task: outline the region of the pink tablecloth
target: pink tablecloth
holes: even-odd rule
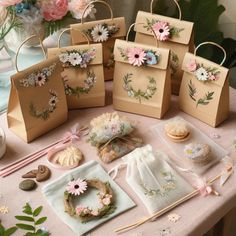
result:
[[[175,223],[169,222],[166,214],[154,222],[149,222],[122,235],[162,235],[163,230],[169,235],[183,236],[188,235],[195,236],[199,236],[205,233],[228,212],[236,206],[236,175],[233,175],[223,187],[220,187],[218,183],[215,185],[217,190],[221,193],[220,197],[211,196],[205,197],[198,196],[171,211],[180,215],[181,219]],[[38,164],[47,164],[46,158],[44,157],[0,181],[0,205],[5,205],[9,207],[9,213],[4,215],[0,215],[3,225],[10,226],[16,223],[14,216],[21,213],[22,207],[26,202],[30,202],[33,208],[43,204],[44,208],[42,214],[48,216],[48,221],[43,225],[55,236],[74,235],[70,229],[56,216],[43,197],[41,193],[41,189],[45,182],[39,183],[37,190],[30,192],[24,192],[18,189],[18,185],[21,180],[21,175],[32,169],[36,168]],[[90,109],[85,109],[69,112],[69,119],[67,123],[27,145],[7,129],[6,118],[6,114],[0,115],[0,125],[5,130],[7,137],[7,154],[0,162],[1,167],[56,140],[75,123],[86,124],[94,117],[103,113],[113,111],[111,103],[111,92],[112,82],[107,82],[107,103],[106,107]],[[233,140],[236,136],[236,91],[231,89],[230,94],[231,100],[230,109],[231,111],[229,119],[217,128],[213,128],[179,111],[177,102],[178,98],[173,96],[171,110],[166,114],[165,119],[179,115],[183,117],[208,135],[215,133],[219,134],[220,138],[214,140],[219,144],[226,149],[230,151],[230,156],[236,159],[236,153],[233,147]],[[147,211],[135,194],[127,185],[124,176],[125,172],[123,169],[116,181],[130,196],[137,203],[136,207],[102,225],[90,233],[97,236],[106,234],[110,236],[115,235],[114,229],[140,219],[147,215]],[[167,148],[163,145],[159,139],[153,135],[149,128],[153,125],[161,121],[156,119],[125,113],[129,118],[137,122],[138,129],[144,139],[145,143],[150,143],[156,147],[168,152]],[[88,144],[85,138],[80,142],[80,146],[85,156],[84,162],[93,159],[99,161],[107,171],[120,161],[119,160],[106,165],[101,162],[96,154],[96,150]],[[222,166],[219,164],[206,173],[206,177],[212,177],[219,173]],[[65,171],[56,170],[52,168],[52,177],[46,183],[59,176]],[[19,230],[15,235],[23,235],[22,231]]]

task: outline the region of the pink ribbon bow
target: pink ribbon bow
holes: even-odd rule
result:
[[[207,183],[205,179],[199,178],[197,180],[196,178],[196,183],[194,185],[199,191],[201,195],[205,197],[206,196],[210,195],[211,193],[215,193],[215,192],[212,187],[208,184]]]

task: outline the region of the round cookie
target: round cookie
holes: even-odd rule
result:
[[[165,130],[166,134],[172,141],[176,142],[180,142],[184,141],[188,139],[190,134],[190,130],[188,126],[185,121],[179,120],[174,120],[165,124]]]
[[[195,143],[191,143],[187,145],[186,145],[184,149],[184,153],[186,158],[187,158],[194,163],[199,164],[205,165],[206,164],[211,160],[211,152],[210,148],[207,144]]]

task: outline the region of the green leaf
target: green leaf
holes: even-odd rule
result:
[[[10,228],[5,231],[5,235],[3,236],[9,236],[16,232],[17,228],[18,227],[12,227]],[[0,233],[0,235],[1,235],[1,234]]]
[[[4,236],[5,230],[4,226],[0,223],[0,236]]]
[[[47,219],[47,217],[41,217],[43,218],[39,218],[35,223],[37,225],[44,223]]]
[[[21,229],[32,231],[35,231],[35,227],[31,225],[18,223],[19,224],[16,224],[17,227]]]
[[[25,221],[34,222],[34,218],[33,217],[25,216],[15,216],[15,218],[21,221]]]
[[[33,213],[34,218],[35,217],[38,216],[41,212],[43,208],[41,205],[40,207],[36,208]]]
[[[29,215],[30,215],[34,214],[32,213],[32,209],[30,205],[28,204],[30,203],[26,203],[25,207],[24,205],[23,208],[24,209],[23,212]],[[32,104],[31,104],[32,106],[34,105]]]

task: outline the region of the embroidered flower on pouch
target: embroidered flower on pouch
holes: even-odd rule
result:
[[[108,37],[109,37],[109,33],[107,28],[104,26],[100,24],[97,25],[92,29],[91,34],[94,42],[103,42],[107,41]]]
[[[219,76],[220,72],[217,68],[213,67],[206,67],[202,64],[197,63],[195,59],[191,59],[186,63],[186,67],[188,71],[193,73],[199,81],[205,82],[208,81],[215,81],[219,79]]]
[[[82,193],[87,190],[87,182],[84,180],[82,180],[78,178],[77,180],[70,181],[67,186],[66,191],[67,189],[68,193],[72,193],[71,194],[79,196]]]
[[[175,223],[180,220],[181,216],[177,214],[173,213],[171,214],[170,214],[167,216],[169,221]]]
[[[202,67],[201,67],[194,72],[194,73],[198,80],[203,81],[207,81],[208,79],[208,73],[206,69]]]
[[[133,47],[135,48],[130,48],[127,55],[128,57],[128,59],[129,63],[135,66],[140,66],[144,63],[146,55],[145,51],[141,48],[139,48]]]
[[[155,23],[152,27],[156,35],[157,39],[161,41],[165,41],[169,38],[170,34],[170,28],[168,23],[166,22],[159,21]]]
[[[78,65],[82,62],[82,58],[80,54],[75,52],[73,52],[69,54],[69,62],[74,66]]]

